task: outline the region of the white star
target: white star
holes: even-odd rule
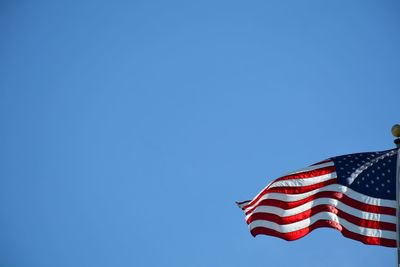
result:
[[[376,191],[379,191],[379,188],[377,186]]]
[[[387,193],[390,193],[390,190],[387,190]]]
[[[375,181],[371,180],[371,184],[374,184],[374,182]]]

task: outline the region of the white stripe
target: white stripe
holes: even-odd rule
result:
[[[272,193],[268,193],[264,195],[256,202],[252,205],[245,209],[245,213],[246,212],[259,204],[260,201],[267,199],[274,199],[283,201],[288,202],[296,201],[304,199],[319,192],[330,191],[342,193],[351,198],[366,204],[374,205],[378,206],[396,208],[396,200],[391,200],[375,198],[359,193],[345,186],[337,184],[333,184],[301,194],[292,194]]]
[[[271,184],[270,188],[279,187],[298,187],[307,186],[327,181],[333,179],[337,177],[336,171],[332,173],[326,174],[309,178],[302,178],[294,179],[282,180],[275,182]]]
[[[281,233],[288,233],[306,228],[316,222],[320,220],[326,220],[333,221],[338,223],[348,230],[352,232],[366,236],[373,237],[392,239],[396,239],[396,232],[394,231],[381,230],[362,227],[353,224],[344,219],[337,216],[336,214],[328,212],[322,212],[304,220],[290,224],[284,225],[280,225],[276,223],[264,220],[256,220],[249,224],[250,229],[254,229],[256,227],[262,227],[271,229],[277,231]]]
[[[334,162],[333,161],[329,161],[329,162],[324,163],[310,166],[305,168],[300,169],[286,174],[281,177],[283,177],[284,176],[296,174],[300,173],[314,170],[326,167],[333,166],[334,166]]]
[[[396,216],[375,213],[362,211],[347,205],[338,200],[330,198],[318,198],[318,199],[306,203],[300,206],[290,209],[286,210],[278,207],[268,206],[258,206],[254,211],[250,213],[246,216],[246,221],[253,213],[268,213],[275,214],[281,217],[286,217],[295,215],[310,209],[319,205],[330,205],[342,211],[362,219],[377,221],[382,222],[386,222],[396,224],[397,220]]]

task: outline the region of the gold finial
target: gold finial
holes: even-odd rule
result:
[[[400,126],[399,124],[395,124],[392,128],[391,131],[394,137],[399,138],[400,138]]]

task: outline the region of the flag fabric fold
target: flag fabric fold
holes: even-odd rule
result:
[[[377,152],[358,153],[334,157],[278,178],[268,185],[257,195],[252,200],[236,203],[244,212],[247,223],[253,236],[262,235],[268,235],[278,237],[290,241],[299,239],[317,228],[326,227],[337,229],[344,236],[368,244],[395,247],[397,238],[396,231],[397,220],[396,213],[396,166],[398,149]]]

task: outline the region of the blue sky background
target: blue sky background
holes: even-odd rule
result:
[[[28,267],[145,266],[342,266],[396,266],[396,249],[364,245],[344,237],[333,229],[318,229],[301,240],[290,242],[267,236],[251,237],[242,213],[233,202],[251,198],[273,179],[285,173],[335,155],[393,148],[390,126],[400,122],[400,3],[396,1],[125,1],[6,1],[0,3],[0,265]]]

